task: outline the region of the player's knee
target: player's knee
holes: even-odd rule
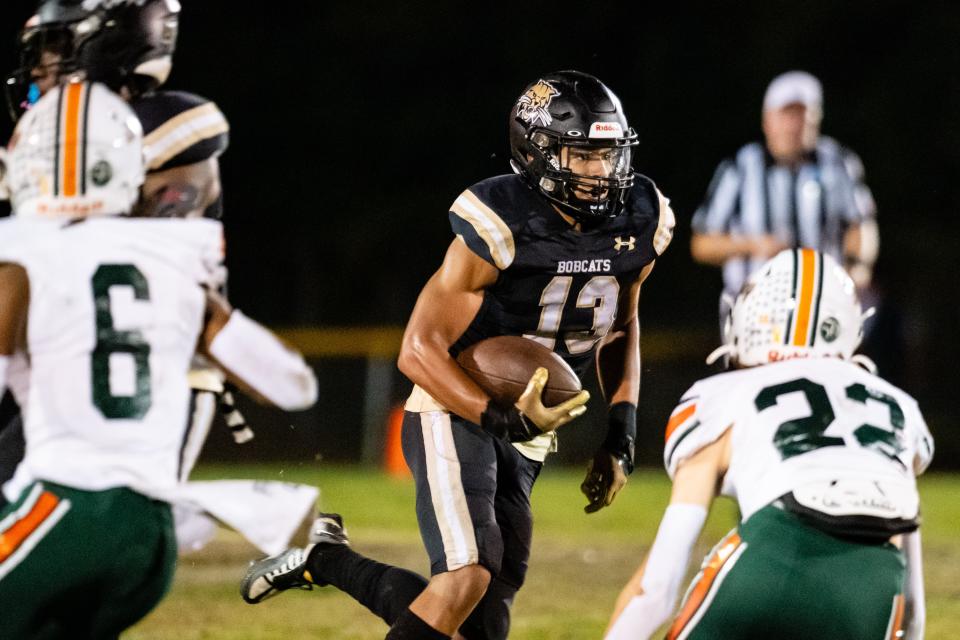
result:
[[[472,564],[461,568],[454,572],[458,577],[458,582],[466,599],[479,601],[485,593],[491,581],[491,572],[485,567],[478,564]]]
[[[471,564],[443,574],[442,581],[450,599],[458,605],[471,608],[484,596],[491,580],[491,572],[480,564]],[[441,577],[436,575],[435,579]]]

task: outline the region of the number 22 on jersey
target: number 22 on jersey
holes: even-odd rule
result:
[[[755,407],[761,412],[778,404],[780,397],[792,393],[799,392],[803,394],[810,408],[810,415],[793,419],[780,424],[774,435],[774,444],[784,460],[822,447],[833,446],[846,446],[846,442],[843,437],[825,435],[826,431],[837,418],[825,387],[804,377],[764,388],[755,398]],[[866,407],[869,402],[879,403],[888,407],[890,428],[882,428],[865,422],[854,429],[853,436],[860,446],[885,456],[903,466],[898,456],[904,449],[899,440],[905,424],[904,414],[901,407],[893,397],[865,386],[861,383],[855,383],[845,387],[844,391],[847,398]]]

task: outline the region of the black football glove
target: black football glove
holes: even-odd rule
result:
[[[507,407],[497,404],[491,400],[488,404],[485,411],[481,414],[480,426],[496,438],[511,442],[523,442],[531,440],[542,433],[536,426],[530,423],[516,407],[512,406]]]
[[[636,436],[636,407],[632,403],[622,402],[611,406],[609,411],[607,436],[589,464],[586,476],[581,486],[581,490],[590,502],[584,507],[585,513],[593,513],[612,503],[617,493],[622,489],[634,467],[634,444]]]
[[[589,398],[589,393],[583,389],[575,396],[556,406],[547,407],[542,404],[542,394],[548,379],[548,370],[541,367],[536,370],[523,393],[513,406],[506,407],[490,401],[481,416],[481,427],[498,438],[512,442],[526,442],[544,433],[553,431],[584,413],[586,409],[585,404]]]

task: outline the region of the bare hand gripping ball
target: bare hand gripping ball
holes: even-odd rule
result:
[[[508,406],[513,405],[523,392],[538,366],[548,369],[549,377],[542,395],[543,404],[548,407],[557,405],[577,395],[583,389],[580,380],[568,364],[556,353],[531,339],[518,336],[499,336],[480,341],[468,347],[457,356],[457,362],[472,379],[498,404]]]

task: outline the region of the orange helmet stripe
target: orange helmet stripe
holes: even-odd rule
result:
[[[792,345],[797,346],[806,346],[808,342],[808,335],[811,323],[811,312],[813,307],[814,289],[815,291],[816,252],[811,249],[801,249],[801,276],[799,290],[799,300],[795,330]]]
[[[63,195],[68,197],[77,195],[80,182],[80,167],[81,109],[82,99],[86,84],[73,82],[66,85],[66,110],[64,124],[63,151],[62,155],[63,161]]]

